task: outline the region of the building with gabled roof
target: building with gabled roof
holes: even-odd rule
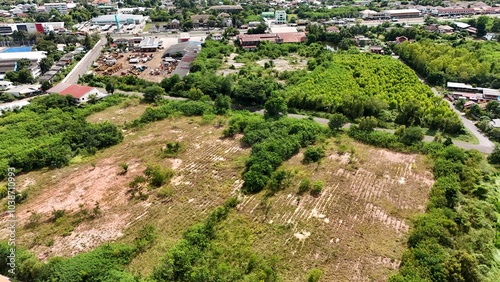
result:
[[[60,83],[47,91],[47,93],[55,93],[66,96],[69,95],[76,99],[78,103],[83,103],[89,100],[91,95],[95,95],[98,97],[104,96],[104,94],[94,87],[86,86],[75,84]]]

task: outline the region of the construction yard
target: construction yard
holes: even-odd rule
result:
[[[121,76],[126,75],[133,75],[139,78],[154,82],[159,82],[166,77],[169,77],[173,72],[181,60],[169,59],[163,59],[162,56],[166,49],[177,43],[177,38],[157,38],[158,42],[160,42],[160,47],[152,49],[147,52],[143,52],[129,47],[123,50],[122,50],[117,47],[112,49],[112,51],[103,53],[99,59],[94,63],[94,72],[98,75],[117,75]]]

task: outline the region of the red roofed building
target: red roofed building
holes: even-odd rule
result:
[[[305,42],[306,40],[306,34],[303,32],[292,32],[290,33],[281,33],[277,34],[280,40],[279,39],[279,43],[298,43]]]
[[[306,34],[303,32],[291,32],[287,33],[283,33],[275,34],[277,33],[263,34],[244,34],[238,36],[239,42],[244,49],[251,50],[255,49],[262,41],[268,41],[274,43],[298,43],[306,41]]]
[[[408,38],[404,36],[398,36],[400,37],[396,37],[395,41],[397,42],[395,43],[402,43],[409,40],[408,39]]]
[[[86,86],[75,84],[60,83],[47,91],[49,93],[56,93],[64,96],[69,95],[76,99],[80,103],[88,101],[91,95],[95,95],[100,98],[103,94],[95,87]]]

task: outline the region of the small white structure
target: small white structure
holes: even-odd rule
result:
[[[11,88],[3,92],[5,93],[14,95],[16,97],[27,96],[37,94],[41,92],[41,86],[42,85],[39,84],[35,85],[23,85],[16,87]]]
[[[13,87],[13,83],[10,81],[0,81],[0,90],[3,91],[7,90]]]
[[[294,33],[298,32],[297,28],[296,27],[286,26],[273,26],[268,29],[270,29],[270,33],[278,34],[283,33]]]

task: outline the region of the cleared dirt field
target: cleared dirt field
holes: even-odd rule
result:
[[[263,193],[245,196],[239,191],[242,185],[241,174],[251,149],[240,147],[240,135],[233,139],[220,139],[223,128],[217,127],[217,117],[213,120],[198,118],[175,118],[153,123],[135,131],[126,131],[124,142],[89,157],[75,158],[70,166],[55,170],[43,170],[17,176],[18,188],[29,193],[28,199],[16,207],[18,219],[18,245],[31,249],[39,258],[44,259],[57,255],[68,256],[92,249],[103,243],[113,241],[131,243],[145,224],[156,226],[159,236],[155,244],[132,261],[127,270],[134,274],[148,275],[166,252],[177,242],[188,227],[201,221],[216,207],[233,195],[242,201],[219,228],[223,234],[250,234],[248,240],[255,251],[267,258],[279,256],[278,271],[282,281],[304,281],[306,273],[314,267],[323,270],[323,281],[386,281],[389,274],[397,269],[406,243],[410,217],[424,211],[428,193],[433,182],[425,156],[400,154],[359,144],[344,136],[324,141],[328,156],[318,164],[302,165],[303,154],[299,153],[281,167],[294,173],[291,186],[263,202]],[[143,172],[148,163],[174,169],[175,174],[170,183],[162,188],[169,190],[168,197],[159,197],[156,190],[149,190],[147,199],[132,198],[129,192],[129,183]],[[124,114],[122,106],[113,107],[89,117],[91,122],[107,120],[120,124],[136,117],[144,110],[145,105],[135,104],[127,107]],[[324,191],[317,197],[296,194],[300,180],[307,178],[324,181]],[[173,159],[162,158],[160,149],[172,141],[181,142],[186,150]],[[52,210],[66,210],[66,215],[54,222]],[[92,214],[98,202],[99,216],[92,218],[82,216],[84,210]],[[120,176],[122,162],[129,165],[127,173]],[[5,228],[1,228],[1,238],[6,238]],[[35,223],[33,214],[40,217]]]
[[[140,99],[130,99],[119,105],[111,107],[104,111],[93,114],[87,118],[87,121],[95,123],[107,121],[118,126],[122,126],[126,123],[131,121],[139,117],[149,105],[145,103],[141,104]]]
[[[238,208],[240,213],[234,216],[234,220],[242,221],[253,230],[257,230],[254,244],[260,253],[270,256],[276,254],[281,257],[283,263],[280,272],[285,281],[304,281],[305,274],[312,268],[320,268],[324,274],[322,281],[386,281],[389,274],[398,268],[405,246],[409,224],[408,219],[415,214],[423,213],[428,193],[433,183],[432,174],[425,170],[425,160],[422,156],[401,154],[373,148],[347,140],[355,149],[355,153],[338,154],[335,146],[331,146],[328,157],[319,164],[301,165],[302,154],[297,155],[287,162],[283,167],[296,173],[294,185],[269,199],[267,209],[262,203],[262,195],[244,196]],[[312,181],[319,180],[324,182],[324,190],[318,198],[307,194],[297,196],[299,180],[309,176]],[[234,229],[237,233],[238,227],[229,226],[225,228]]]
[[[257,65],[264,67],[265,63],[268,62],[273,61],[274,64],[273,69],[280,72],[285,71],[291,71],[295,70],[304,69],[307,65],[307,58],[302,58],[296,55],[291,55],[288,57],[282,57],[274,60],[268,59],[263,59],[256,62]],[[228,57],[226,58],[227,62],[225,62],[221,68],[217,70],[217,74],[226,76],[225,75],[237,73],[240,69],[246,65],[245,63],[239,63],[234,60],[238,55],[237,53],[233,53]],[[235,68],[230,69],[232,65]]]
[[[16,207],[19,224],[18,231],[18,245],[30,248],[41,259],[58,255],[67,256],[94,248],[105,242],[113,241],[127,234],[122,240],[133,239],[139,230],[147,223],[153,223],[162,235],[161,245],[157,246],[150,251],[165,253],[165,247],[171,247],[189,226],[203,219],[206,214],[225,200],[232,191],[240,187],[239,174],[244,162],[236,160],[249,152],[240,147],[238,140],[221,140],[220,136],[223,129],[206,122],[201,122],[201,118],[181,119],[159,121],[138,131],[125,132],[125,140],[121,144],[97,153],[94,157],[76,159],[73,165],[60,169],[39,171],[18,176],[18,183],[27,185],[28,199]],[[157,190],[150,191],[148,200],[133,199],[129,192],[129,183],[136,177],[143,174],[147,164],[159,164],[163,167],[175,169],[175,175],[169,188],[173,191],[171,197],[161,198],[157,197]],[[179,141],[186,146],[186,151],[174,159],[162,158],[159,152],[166,142]],[[82,220],[80,214],[83,209],[91,213],[98,201],[101,215],[95,219]],[[66,214],[61,220],[53,222],[52,210],[65,210]],[[99,116],[112,116],[116,109],[111,108],[88,118],[92,120]],[[35,226],[28,227],[33,213],[40,217]],[[119,175],[122,163],[127,163],[129,167],[126,175]],[[156,264],[158,257],[152,257],[150,268]],[[2,233],[0,238],[6,238],[7,233]]]

